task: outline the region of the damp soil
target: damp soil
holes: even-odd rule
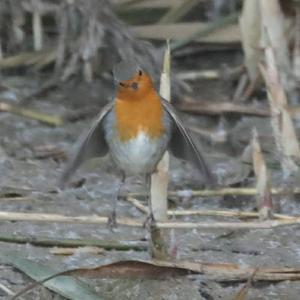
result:
[[[91,84],[86,84],[77,79],[26,102],[21,97],[37,89],[43,80],[33,74],[18,76],[10,74],[2,77],[3,88],[0,97],[10,103],[54,115],[74,115],[86,110],[86,115],[65,122],[62,126],[54,127],[9,113],[0,113],[0,199],[1,211],[15,212],[64,214],[72,216],[83,215],[108,215],[119,185],[119,176],[109,158],[88,162],[78,170],[64,190],[57,189],[57,181],[65,164],[64,155],[54,155],[58,151],[69,154],[80,133],[87,129],[96,112],[112,97],[112,82],[110,78],[99,79]],[[300,258],[299,244],[300,236],[299,226],[265,230],[180,230],[173,232],[173,245],[177,250],[177,259],[235,263],[242,265],[270,267],[298,267]],[[258,127],[260,136],[264,136],[261,143],[271,170],[274,184],[281,184],[283,179],[276,158],[273,138],[268,119],[236,115],[214,116],[181,115],[187,126],[200,128],[205,131],[228,136],[223,142],[211,142],[208,137],[196,134],[205,156],[221,185],[254,186],[253,173],[249,164],[242,163],[241,156],[250,139],[252,126]],[[162,280],[129,280],[106,279],[92,280],[91,284],[104,299],[192,299],[233,299],[243,284],[224,284],[210,280],[204,276]],[[103,225],[94,225],[0,221],[0,236],[9,236],[61,238],[89,238],[104,241],[145,241],[147,234],[145,229],[118,227],[113,231]],[[79,251],[72,255],[51,255],[51,248],[4,242],[0,242],[0,251],[18,251],[22,256],[61,270],[84,266],[94,266],[121,259],[149,259],[148,251],[104,251],[97,255]],[[228,209],[254,212],[256,206],[254,197],[223,197],[170,199],[170,205],[179,209]],[[176,61],[176,72],[198,69],[220,69],[225,65],[231,67],[241,62],[240,51],[227,51],[221,53],[217,51]],[[234,93],[234,83],[221,79],[188,82],[189,88],[184,93],[197,101],[229,101]],[[278,283],[267,282],[253,285],[248,294],[248,300],[287,299],[294,300],[299,298],[300,286],[298,282],[283,281]],[[189,164],[171,158],[170,190],[183,190],[198,189],[203,186],[203,180],[197,176]],[[0,283],[16,292],[31,282],[29,278],[10,266],[0,264]],[[276,208],[283,213],[292,215],[300,212],[299,199],[289,197],[274,199]],[[118,202],[118,215],[123,217],[138,218],[146,217],[124,199]],[[125,192],[145,191],[143,181],[138,178],[127,178]],[[32,294],[27,295],[25,299],[64,299],[44,289],[40,288]],[[180,220],[213,222],[230,220],[220,217],[185,217]],[[6,293],[0,290],[0,299],[8,299]],[[47,149],[55,150],[53,155],[48,155]],[[142,196],[139,201],[146,203]]]

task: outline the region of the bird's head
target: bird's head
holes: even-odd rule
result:
[[[116,65],[113,71],[114,78],[117,86],[117,98],[126,98],[132,100],[137,100],[142,98],[145,94],[154,89],[153,83],[151,77],[138,66],[135,62],[131,61],[123,61]]]

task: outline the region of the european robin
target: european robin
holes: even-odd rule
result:
[[[149,184],[151,178],[151,174],[155,172],[158,163],[167,149],[175,156],[189,161],[199,169],[206,179],[208,183],[212,183],[212,176],[202,156],[192,138],[184,127],[172,105],[161,97],[155,89],[152,79],[147,73],[132,62],[121,62],[114,69],[114,76],[116,84],[116,92],[115,99],[104,107],[92,124],[90,128],[79,140],[77,149],[71,157],[62,175],[61,183],[64,184],[74,172],[84,161],[93,157],[99,157],[109,154],[117,167],[121,171],[123,184],[126,175],[136,175],[143,176]],[[116,200],[110,220],[114,223],[115,217]]]

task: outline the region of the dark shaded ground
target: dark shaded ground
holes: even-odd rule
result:
[[[78,136],[89,124],[92,116],[57,128],[53,128],[37,122],[7,113],[0,113],[1,152],[0,157],[0,194],[4,192],[8,187],[30,189],[28,196],[34,199],[25,201],[1,200],[1,211],[56,213],[70,215],[107,215],[110,211],[110,203],[116,192],[118,178],[109,160],[93,161],[81,168],[73,178],[72,183],[85,178],[84,186],[72,188],[70,184],[65,190],[52,193],[56,188],[56,183],[64,164],[52,158],[40,159],[36,157],[36,147],[43,145],[51,145],[68,152]],[[247,230],[232,232],[228,230],[182,230],[174,232],[179,259],[200,260],[208,262],[231,262],[243,265],[278,267],[283,266],[297,267],[300,259],[299,242],[300,232],[297,227],[287,227],[276,230]],[[254,179],[246,179],[250,174],[249,166],[242,164],[238,158],[249,141],[251,130],[254,123],[259,129],[259,133],[268,137],[263,139],[263,148],[272,153],[267,158],[274,163],[273,141],[268,119],[263,119],[244,117],[227,117],[222,120],[218,117],[200,117],[183,115],[186,124],[214,130],[221,133],[226,130],[234,143],[214,144],[202,138],[202,147],[221,183],[236,182],[252,184]],[[162,281],[148,280],[93,280],[93,284],[103,299],[207,299],[233,299],[242,284],[227,285],[209,281],[204,277],[183,278]],[[121,241],[142,240],[146,237],[145,229],[119,228],[113,232],[103,226],[72,224],[40,224],[29,222],[0,222],[0,235],[41,236],[75,238],[90,238]],[[101,107],[110,94],[111,84],[109,80],[95,83],[89,86],[72,82],[60,89],[27,103],[31,108],[50,114],[58,115],[92,106]],[[46,248],[8,243],[0,243],[0,250],[19,250],[23,256],[51,266],[60,270],[82,266],[93,266],[117,259],[148,258],[148,253],[131,251],[126,252],[114,251],[104,251],[100,256],[79,252],[71,256],[54,256]],[[219,209],[252,210],[256,207],[254,199],[227,197],[228,198],[192,199],[185,201],[178,201],[178,207],[196,209]],[[298,282],[256,284],[250,291],[248,299],[287,299],[294,300],[299,298],[300,286]],[[217,81],[199,81],[192,84],[192,96],[196,99],[217,101],[229,100],[233,91],[229,82]],[[190,166],[171,158],[171,179],[170,189],[187,189],[199,186],[199,182]],[[10,97],[13,104],[19,100],[13,100],[16,93],[22,98],[25,93],[38,87],[40,83],[36,77],[3,77],[3,84],[15,88],[2,91],[1,98]],[[10,267],[3,264],[0,268],[0,283],[16,291],[30,282],[27,277]],[[239,53],[220,54],[216,53],[198,58],[199,69],[215,68],[226,62],[239,62]],[[296,199],[274,199],[285,214],[299,214],[299,204]],[[130,217],[144,217],[137,209],[125,201],[120,201],[118,208],[119,215]],[[28,295],[26,299],[62,299],[41,288],[34,294]],[[125,189],[132,191],[143,191],[143,187],[137,178],[129,178]],[[194,57],[179,64],[179,70],[195,69]],[[202,217],[184,217],[188,221],[203,220],[212,222],[227,219]],[[280,181],[280,172],[275,170],[273,174],[275,185]],[[0,290],[0,299],[7,299],[6,294]]]

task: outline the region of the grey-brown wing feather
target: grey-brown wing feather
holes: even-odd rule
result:
[[[94,157],[100,157],[106,155],[108,151],[108,146],[106,142],[103,127],[103,121],[105,117],[111,111],[113,107],[113,103],[109,103],[104,107],[96,118],[87,132],[86,132],[80,137],[76,146],[75,145],[76,149],[67,163],[60,180],[59,184],[62,188],[79,166],[85,161]]]
[[[164,108],[171,118],[172,123],[172,133],[168,149],[175,157],[189,161],[199,169],[204,175],[206,180],[209,185],[214,185],[214,179],[203,157],[192,138],[184,127],[181,121],[178,117],[174,109],[168,101],[162,99],[162,103]]]

